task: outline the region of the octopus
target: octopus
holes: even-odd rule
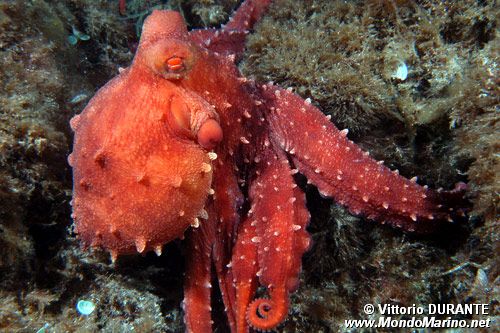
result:
[[[442,221],[450,221],[461,211],[454,208],[462,196],[465,184],[459,184],[452,191],[435,191],[403,177],[372,158],[349,139],[347,129],[339,130],[311,101],[270,83],[262,84],[241,76],[236,64],[244,51],[245,36],[267,9],[271,0],[246,0],[222,29],[188,30],[180,14],[173,11],[155,11],[145,20],[138,48],[132,64],[98,91],[81,113],[73,117],[70,124],[75,133],[73,152],[68,157],[74,180],[72,207],[76,233],[84,248],[97,247],[109,251],[113,262],[120,255],[151,252],[161,255],[163,245],[175,239],[185,239],[187,258],[183,303],[185,327],[188,332],[212,332],[211,293],[212,283],[218,283],[231,332],[266,331],[274,329],[286,319],[290,303],[288,296],[298,288],[302,254],[310,248],[311,240],[306,228],[310,216],[305,204],[305,195],[295,182],[294,174],[301,173],[324,195],[347,207],[351,213],[410,232],[430,232]]]

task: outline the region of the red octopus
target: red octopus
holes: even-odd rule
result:
[[[287,319],[289,294],[298,288],[302,254],[310,247],[310,238],[306,230],[309,218],[304,195],[294,182],[293,175],[300,171],[325,195],[348,207],[350,212],[409,231],[424,232],[431,230],[442,220],[450,220],[450,201],[463,195],[463,185],[450,192],[435,192],[401,176],[370,157],[346,137],[348,130],[338,130],[310,101],[272,84],[260,84],[241,76],[235,63],[244,50],[245,35],[266,9],[271,0],[246,0],[224,28],[188,31],[180,14],[172,11],[155,11],[146,19],[138,50],[132,64],[100,90],[81,114],[70,120],[75,133],[74,150],[68,159],[74,174],[73,215],[76,232],[84,247],[102,247],[110,252],[114,261],[118,255],[154,250],[160,256],[163,244],[187,234],[188,261],[183,305],[187,332],[210,332],[212,328],[210,300],[212,273],[217,277],[232,332],[246,332],[251,327],[256,330],[271,330]],[[258,286],[266,287],[267,297],[254,299]]]

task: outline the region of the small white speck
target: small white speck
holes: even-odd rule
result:
[[[400,62],[396,70],[392,75],[392,78],[395,79],[403,81],[407,79],[408,73],[408,69],[407,65],[404,62]]]
[[[89,315],[94,311],[96,307],[94,303],[91,301],[83,300],[79,300],[77,303],[76,307],[78,312],[83,315]]]

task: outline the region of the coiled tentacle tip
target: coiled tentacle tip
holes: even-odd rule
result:
[[[249,304],[247,311],[247,323],[254,329],[263,332],[270,331],[274,329],[284,321],[288,313],[288,302],[285,300],[282,302],[277,303],[271,299],[259,298]]]

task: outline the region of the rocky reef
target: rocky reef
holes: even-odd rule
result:
[[[456,181],[467,181],[472,207],[467,222],[451,224],[435,235],[417,237],[349,215],[343,208],[322,197],[302,179],[312,217],[309,229],[315,243],[306,256],[299,291],[293,295],[289,319],[278,330],[282,332],[327,332],[343,330],[343,319],[368,319],[362,310],[364,304],[486,303],[490,305],[492,322],[498,323],[499,289],[499,234],[498,211],[500,187],[498,106],[499,102],[499,10],[495,1],[382,1],[274,0],[269,12],[248,39],[248,50],[240,66],[246,76],[294,88],[304,99],[308,97],[341,128],[350,128],[350,137],[378,159],[407,177],[417,176],[422,183],[450,189]],[[74,234],[70,217],[71,171],[66,161],[73,139],[67,120],[81,111],[92,94],[132,60],[143,18],[154,8],[172,8],[182,12],[190,27],[216,26],[225,22],[240,0],[168,1],[127,1],[126,13],[120,14],[117,1],[96,0],[24,1],[0,1],[0,207],[0,332],[183,332],[181,308],[183,262],[182,243],[166,244],[162,256],[147,255],[122,258],[112,265],[106,253],[82,251]],[[90,300],[97,308],[86,316],[75,308],[79,300]],[[223,319],[215,324],[219,331],[226,331]]]

